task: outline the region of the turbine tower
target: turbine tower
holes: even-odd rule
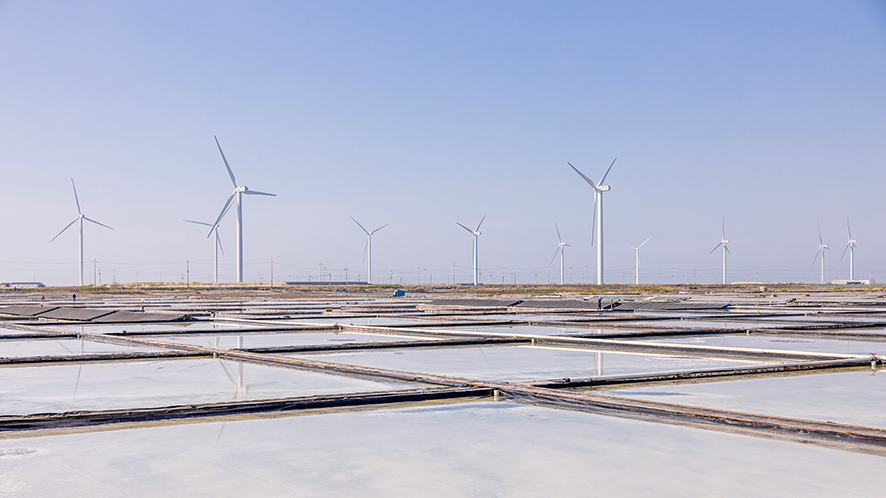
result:
[[[564,285],[564,273],[565,269],[564,260],[564,255],[565,247],[572,247],[567,243],[562,241],[557,224],[555,223],[555,228],[557,232],[559,243],[557,250],[552,258],[551,262],[552,264],[559,251],[560,255],[560,285]]]
[[[730,241],[725,238],[725,219],[724,217],[722,228],[722,237],[720,242],[715,248],[711,250],[709,254],[713,253],[716,249],[722,246],[723,248],[723,284],[725,285],[727,282],[727,253],[731,254],[727,246]]]
[[[371,241],[372,235],[387,226],[386,224],[372,231],[368,231],[355,219],[351,215],[351,219],[367,234],[367,241],[364,252],[364,258],[367,262],[368,268],[368,272],[367,283],[371,284],[371,274],[372,263],[371,256]]]
[[[473,235],[473,249],[472,253],[473,267],[473,285],[477,285],[479,280],[478,261],[478,237],[481,233],[479,229],[485,219],[486,215],[485,214],[475,230],[472,230],[458,222],[456,223]]]
[[[78,217],[70,223],[55,236],[50,241],[50,243],[57,238],[75,223],[79,221],[79,261],[80,265],[79,278],[79,286],[83,286],[84,266],[84,258],[83,227],[83,220],[88,221],[103,227],[113,230],[113,228],[91,219],[83,215],[80,207],[75,185],[72,177],[71,180],[78,212]]]
[[[236,222],[237,234],[236,252],[237,280],[238,283],[243,282],[243,250],[242,209],[242,194],[253,195],[275,196],[276,194],[267,193],[248,189],[247,185],[238,186],[234,175],[228,163],[216,137],[214,137],[228,173],[234,187],[234,191],[228,199],[219,216],[213,225],[214,227],[218,225],[227,212],[232,202],[236,197],[237,218]],[[212,229],[207,236],[207,239],[212,233]]]
[[[601,179],[599,183],[595,183],[589,178],[568,162],[566,163],[574,170],[591,186],[594,191],[594,218],[592,230],[592,238],[591,245],[594,245],[594,227],[596,232],[597,248],[597,268],[596,285],[603,285],[603,221],[602,212],[603,208],[602,196],[603,192],[609,191],[610,187],[604,184],[606,177],[617,159],[616,157],[610,165]]]
[[[818,228],[818,232],[820,244],[817,252],[813,261],[812,266],[814,267],[815,262],[820,253],[821,256],[821,283],[824,284],[825,282],[825,255],[824,251],[829,250],[829,246],[823,243],[820,231],[820,226],[817,222]]]
[[[182,220],[189,223],[191,223],[211,227],[210,235],[214,232],[215,236],[214,267],[214,283],[218,283],[218,255],[220,249],[224,257],[224,253],[218,233],[218,229],[219,225],[213,225],[209,223],[199,221],[187,220]]]
[[[854,280],[854,249],[856,246],[857,240],[852,239],[851,234],[851,229],[849,225],[849,220],[847,219],[848,242],[846,247],[844,248],[843,255],[841,255],[841,260],[845,254],[848,249],[850,256],[849,260],[850,264],[849,271],[849,280]]]
[[[637,247],[632,247],[635,251],[635,285],[639,285],[639,249],[648,242],[651,238],[651,236],[647,239]]]

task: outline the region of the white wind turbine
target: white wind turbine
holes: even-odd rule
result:
[[[473,235],[473,250],[472,254],[473,266],[473,285],[477,285],[479,280],[478,263],[478,237],[481,233],[479,229],[485,219],[486,215],[485,214],[475,230],[472,230],[458,222],[456,223]]]
[[[824,251],[829,250],[829,246],[823,243],[820,230],[820,226],[817,222],[818,228],[818,233],[820,242],[819,247],[812,264],[814,268],[815,262],[819,255],[821,256],[821,283],[824,284],[825,282],[825,255]]]
[[[848,242],[840,258],[844,257],[848,249],[850,256],[849,263],[850,261],[849,274],[849,280],[854,280],[854,249],[856,246],[857,240],[852,239],[851,234],[851,229],[849,224],[849,220],[847,219]]]
[[[236,197],[237,217],[236,223],[237,233],[236,256],[237,276],[237,283],[243,282],[243,250],[242,209],[242,194],[253,195],[275,196],[276,194],[267,193],[253,190],[249,190],[247,186],[238,186],[234,175],[228,163],[216,137],[214,137],[228,173],[234,187],[234,191],[228,199],[219,216],[213,225],[214,227],[218,225],[227,212],[232,202]],[[212,229],[207,236],[207,239],[212,233]]]
[[[215,236],[215,240],[214,263],[214,282],[218,283],[218,259],[219,249],[224,257],[224,253],[218,233],[218,229],[219,225],[213,225],[209,223],[199,221],[187,220],[182,220],[189,223],[201,225],[211,227],[210,234],[214,232]]]
[[[574,170],[591,186],[594,191],[594,219],[592,229],[592,238],[591,245],[594,245],[595,236],[594,233],[594,228],[596,229],[597,251],[597,268],[596,285],[603,285],[603,223],[602,212],[603,208],[602,196],[603,192],[609,191],[610,187],[604,184],[606,177],[617,159],[616,157],[610,165],[601,179],[599,183],[595,183],[589,178],[568,162],[566,163]]]
[[[75,223],[79,221],[79,260],[80,264],[79,281],[79,286],[83,286],[84,266],[84,258],[83,227],[83,220],[88,221],[103,227],[113,230],[113,228],[91,219],[83,215],[80,207],[75,185],[73,179],[71,180],[78,212],[78,217],[70,223],[55,236],[50,241],[50,243],[57,238]]]
[[[643,243],[636,247],[630,247],[635,250],[635,285],[639,285],[639,249],[652,238],[650,237],[646,239]]]
[[[371,253],[371,243],[372,235],[389,225],[386,224],[372,231],[368,231],[355,219],[351,215],[351,219],[367,234],[367,241],[364,252],[364,259],[367,260],[368,269],[367,270],[368,272],[367,283],[371,284],[371,270],[372,266]]]
[[[722,246],[723,248],[723,284],[727,284],[727,253],[731,254],[727,246],[730,241],[725,238],[725,219],[724,217],[722,228],[722,237],[720,242],[715,248],[711,250],[709,254],[713,253],[716,249]]]
[[[555,223],[555,228],[557,232],[559,242],[557,250],[552,258],[551,262],[552,264],[559,251],[560,257],[560,285],[564,285],[564,273],[565,269],[564,256],[565,247],[572,247],[567,243],[562,241],[557,224]]]

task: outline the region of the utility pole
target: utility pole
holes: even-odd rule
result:
[[[189,260],[186,260],[186,276],[187,274],[186,280],[186,284],[188,288],[190,285],[189,266]]]

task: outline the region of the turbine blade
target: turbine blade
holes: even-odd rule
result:
[[[355,219],[351,216],[349,217],[368,235],[370,235],[369,231],[368,231]]]
[[[724,248],[729,255],[731,255],[731,251],[728,248],[728,246],[724,245]]]
[[[849,243],[844,249],[844,250],[841,256],[841,260],[845,255],[846,251],[851,247],[851,243]]]
[[[236,195],[236,190],[227,200],[225,204],[213,226],[218,225],[227,212],[233,200]],[[213,233],[211,229],[207,236],[207,239]]]
[[[558,237],[558,241],[562,243],[562,239],[556,222],[555,223],[555,227]]]
[[[49,241],[50,243],[56,239],[58,237],[71,226],[79,220],[80,218],[78,217],[70,223],[63,229],[54,237]]]
[[[270,193],[266,193],[264,192],[247,189],[248,190],[244,190],[243,194],[254,195],[275,196],[276,196],[276,194]]]
[[[218,233],[217,226],[213,229],[215,233],[216,242],[221,252],[223,257],[224,257],[224,252],[220,237]]]
[[[824,245],[823,244],[820,228],[820,224],[817,220],[818,234],[820,242],[820,246]]]
[[[600,195],[599,191],[595,188],[594,203],[594,207],[592,217],[592,235],[591,246],[594,246],[595,242],[595,235],[596,231],[595,226],[596,226],[597,208],[598,196]]]
[[[604,183],[607,176],[617,159],[617,156],[612,162],[601,179],[600,184],[599,182],[598,186],[603,186],[603,182]]]
[[[725,217],[723,217],[722,220],[722,240],[725,240]]]
[[[479,231],[480,227],[485,220],[485,219],[487,215],[484,215],[484,216],[481,220],[479,224],[477,226],[477,230],[476,228],[475,232]]]
[[[73,178],[71,178],[72,185],[75,197],[75,201],[77,206],[78,211],[79,212],[77,213],[82,215],[82,213],[76,189]]]
[[[84,219],[93,223],[109,229],[114,230],[116,230],[109,226],[96,221],[84,216],[83,219]]]
[[[818,251],[816,253],[811,266],[809,270],[813,269],[818,258],[819,254],[820,254],[823,252],[823,248],[820,247]]]
[[[470,233],[474,233],[475,232],[460,223],[456,222],[457,224],[458,225],[463,228]]]
[[[641,248],[646,243],[653,237],[650,236],[642,243],[635,249],[637,249]]]
[[[219,150],[223,159],[224,163],[233,185],[236,189],[238,186],[235,177],[228,163],[216,136],[213,136],[216,142]]]
[[[208,223],[198,221],[190,220],[185,219],[184,222],[206,226],[214,226]]]
[[[850,240],[852,239],[851,234],[851,229],[848,217],[847,220],[847,227],[848,235]]]
[[[596,184],[589,178],[581,172],[569,162],[566,163],[581,176],[595,191],[595,193],[598,189]]]
[[[724,244],[721,242],[710,251],[709,254],[711,254],[722,245]]]
[[[389,225],[387,224],[384,225],[376,229],[371,232],[370,231],[370,236],[371,235],[379,231]]]
[[[369,242],[369,236],[364,247],[363,261],[365,262],[366,260]]]
[[[549,264],[553,264],[553,263],[557,256],[558,252],[559,252],[562,250],[562,246],[558,245],[557,249],[554,254]]]

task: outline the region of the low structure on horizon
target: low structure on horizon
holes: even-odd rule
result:
[[[0,283],[0,287],[7,288],[45,288],[45,285],[41,282],[7,282],[5,283]]]

